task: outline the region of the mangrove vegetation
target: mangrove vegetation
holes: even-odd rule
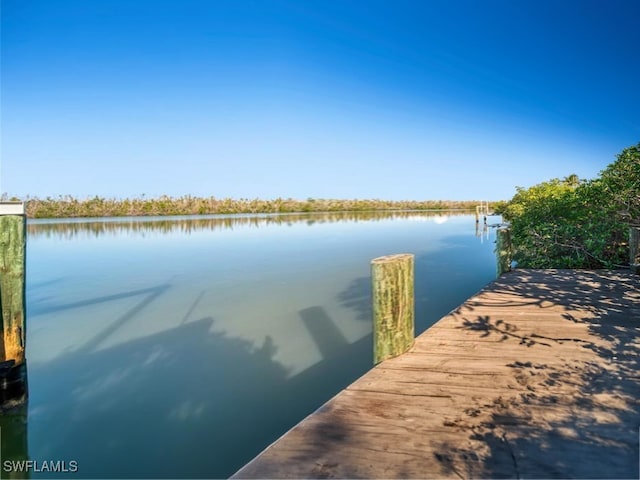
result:
[[[511,224],[514,258],[520,267],[537,268],[609,268],[622,267],[629,264],[629,226],[640,226],[640,143],[622,151],[614,162],[604,169],[596,179],[582,180],[573,174],[561,179],[553,179],[528,188],[517,188],[517,193],[508,203],[499,206],[499,211]]]
[[[158,198],[110,199],[97,196],[89,199],[79,199],[68,195],[55,198],[24,198],[28,218],[59,218],[186,215],[232,214],[281,213],[303,213],[318,212],[424,210],[454,210],[458,209],[473,210],[480,201],[391,201],[375,199],[371,200],[356,199],[352,200],[322,199],[309,198],[305,200],[288,199],[279,198],[270,200],[254,199],[238,199],[209,197],[205,198],[187,195],[179,197],[162,196]],[[2,200],[10,200],[5,194]],[[16,197],[11,200],[21,200]]]

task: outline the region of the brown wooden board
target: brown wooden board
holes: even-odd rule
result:
[[[640,392],[640,278],[627,271],[515,270],[500,277],[416,339],[415,344],[407,353],[379,364],[278,440],[236,474],[235,478],[639,478]]]

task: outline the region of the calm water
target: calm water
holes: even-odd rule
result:
[[[3,444],[13,435],[10,446],[4,445],[3,459],[24,447],[30,460],[76,460],[80,477],[227,477],[300,420],[371,367],[370,260],[381,255],[407,252],[416,254],[416,326],[419,333],[495,277],[494,231],[477,232],[473,215],[436,215],[407,212],[393,215],[370,214],[197,217],[76,221],[69,222],[33,221],[28,224],[27,281],[29,400],[26,428],[3,428]]]

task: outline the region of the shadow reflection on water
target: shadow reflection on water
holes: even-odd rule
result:
[[[286,383],[287,371],[272,359],[277,349],[268,337],[259,348],[246,341],[211,332],[213,318],[202,318],[172,329],[95,352],[82,351],[59,357],[31,372],[32,383],[39,384],[39,396],[46,400],[32,409],[33,437],[39,439],[38,451],[42,457],[63,458],[71,456],[77,459],[82,477],[226,477],[234,469],[230,465],[242,463],[251,443],[255,452],[271,440],[274,425],[281,421],[272,409],[288,399],[272,386]]]
[[[30,365],[32,400],[30,409],[29,446],[34,459],[77,460],[81,477],[173,478],[178,477],[221,478],[229,476],[279,436],[371,367],[372,349],[371,333],[350,344],[341,329],[343,318],[331,318],[324,306],[315,305],[296,311],[322,356],[321,361],[292,377],[290,370],[275,359],[284,345],[279,337],[265,335],[261,341],[252,342],[220,330],[223,317],[198,307],[204,291],[182,312],[175,312],[171,328],[104,348],[107,338],[168,291],[169,283],[68,304],[35,306],[35,315],[128,298],[139,301],[80,348],[66,352],[46,363]],[[416,294],[418,321],[427,309],[431,317],[440,313],[431,303],[440,301],[450,285],[438,279],[437,258],[442,252],[416,256]],[[446,253],[449,264],[461,269],[456,296],[471,294],[485,282],[460,263],[468,261],[468,246],[477,239],[461,236]],[[337,296],[341,304],[349,308],[359,320],[371,322],[370,277],[359,277]],[[445,303],[444,313],[454,306]]]
[[[98,351],[82,349],[32,369],[31,380],[39,400],[31,411],[31,435],[39,458],[77,459],[82,477],[228,477],[286,430],[318,406],[321,401],[339,390],[369,367],[371,337],[367,336],[354,344],[343,343],[324,351],[324,360],[288,380],[288,370],[273,359],[278,350],[271,337],[266,337],[261,346],[211,330],[214,320],[209,317],[187,323],[169,330]],[[301,313],[308,323],[315,321],[310,315],[322,310],[312,308]]]

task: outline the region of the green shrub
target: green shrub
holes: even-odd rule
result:
[[[502,209],[503,216],[511,222],[514,247],[514,257],[522,267],[537,268],[609,268],[628,264],[628,226],[640,223],[640,143],[622,151],[614,162],[601,172],[598,178],[588,181],[580,181],[575,175],[542,183],[526,189],[517,187],[517,193]]]

